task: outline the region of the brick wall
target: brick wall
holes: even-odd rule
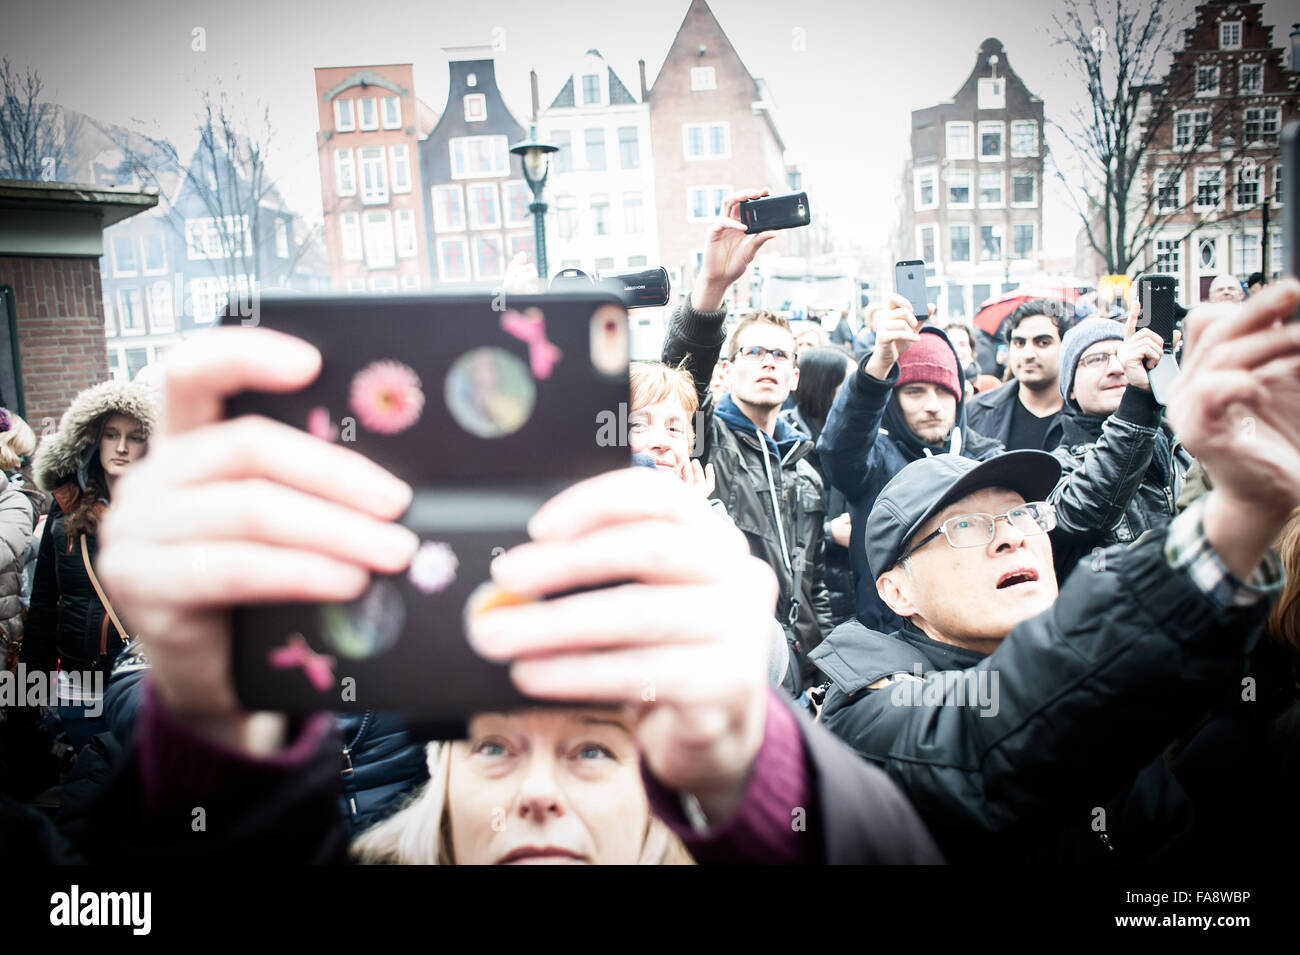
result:
[[[109,377],[104,331],[104,318],[98,258],[0,256],[0,282],[15,287],[17,336],[28,421],[40,437],[58,419],[78,392]]]

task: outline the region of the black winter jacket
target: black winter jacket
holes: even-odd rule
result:
[[[1239,691],[1250,641],[1267,610],[1267,602],[1224,610],[1204,594],[1186,571],[1173,569],[1164,554],[1165,533],[1152,532],[1130,547],[1109,547],[1102,562],[1083,563],[1068,577],[1053,608],[1016,626],[991,656],[933,641],[908,624],[891,635],[872,632],[853,621],[838,628],[812,656],[833,683],[821,714],[824,725],[899,782],[951,861],[1077,861],[1100,857],[1149,858],[1187,825],[1186,800],[1180,784],[1160,759],[1161,751],[1234,687]]]
[[[787,625],[793,601],[798,596],[797,619],[792,623],[797,646],[792,647],[792,666],[784,687],[796,696],[815,672],[805,656],[833,627],[824,571],[824,523],[826,513],[820,476],[805,459],[814,446],[806,437],[787,441],[779,455],[768,438],[761,440],[754,427],[730,424],[717,414],[708,384],[725,340],[725,310],[699,314],[686,302],[676,309],[663,344],[663,361],[674,368],[684,362],[695,383],[701,411],[696,420],[697,439],[705,442],[701,456],[715,467],[714,498],[723,502],[729,516],[748,539],[752,553],[770,565],[776,574],[780,588],[775,618]],[[801,560],[803,569],[800,594],[794,594],[794,569]],[[773,495],[779,503],[779,514],[773,510]]]
[[[1128,387],[1116,411],[1103,420],[1068,409],[1062,415],[1063,443],[1053,452],[1062,465],[1062,475],[1048,499],[1056,507],[1057,525],[1052,538],[1058,578],[1063,578],[1092,548],[1133,542],[1148,529],[1165,527],[1176,514],[1175,504],[1193,459],[1182,449],[1161,419],[1160,408],[1148,391]]]
[[[1007,450],[1017,450],[1010,447],[1012,416],[1015,404],[1018,400],[1019,383],[1013,380],[997,388],[974,396],[967,404],[967,423],[969,428],[988,438],[998,441]],[[1057,412],[1048,428],[1041,450],[1051,452],[1060,444],[1062,434],[1061,413]]]

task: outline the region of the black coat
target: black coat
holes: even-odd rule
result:
[[[1152,533],[1130,547],[1108,548],[1105,561],[1080,564],[1063,586],[1053,608],[1016,626],[991,656],[931,640],[910,625],[890,635],[872,632],[854,621],[839,627],[812,656],[832,681],[821,716],[825,725],[864,757],[885,769],[912,801],[951,861],[1076,861],[1106,857],[1148,859],[1179,838],[1189,823],[1187,794],[1161,758],[1163,750],[1227,693],[1240,690],[1248,647],[1268,603],[1224,610],[1207,597],[1185,571],[1172,569],[1164,555],[1165,534]]]
[[[967,404],[967,423],[969,428],[988,438],[998,441],[1007,450],[1019,450],[1010,445],[1012,418],[1015,404],[1018,400],[1019,382],[1012,380],[995,389],[974,396]],[[1061,413],[1057,412],[1049,426],[1042,446],[1039,450],[1051,452],[1059,445],[1062,437]]]

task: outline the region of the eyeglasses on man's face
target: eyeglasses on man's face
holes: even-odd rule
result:
[[[961,514],[948,519],[936,530],[917,543],[898,559],[900,563],[937,537],[943,535],[951,548],[969,548],[985,546],[994,539],[996,522],[1005,519],[1011,527],[1026,537],[1048,532],[1056,526],[1055,507],[1045,502],[1034,502],[1017,506],[1000,515],[981,513]]]
[[[793,353],[782,349],[769,349],[762,346],[750,346],[745,348],[738,349],[733,356],[733,360],[740,358],[759,363],[765,360],[767,356],[771,355],[774,362],[779,365],[792,363],[794,359]]]
[[[1095,370],[1106,367],[1112,359],[1118,360],[1118,350],[1110,350],[1094,353],[1086,356],[1080,359],[1079,363],[1080,367]]]

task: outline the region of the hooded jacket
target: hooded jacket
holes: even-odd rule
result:
[[[967,422],[971,429],[1002,444],[1008,450],[1016,450],[1009,447],[1013,414],[1019,393],[1019,382],[1012,380],[995,389],[975,395],[967,406]],[[1060,444],[1062,436],[1062,420],[1064,410],[1051,416],[1053,420],[1049,426],[1041,450],[1051,452]]]
[[[775,615],[791,638],[791,665],[784,688],[794,696],[802,692],[803,680],[815,673],[805,654],[832,629],[831,609],[824,579],[824,521],[826,516],[821,478],[805,457],[814,449],[812,440],[779,419],[772,437],[760,432],[727,395],[715,406],[708,384],[725,340],[725,309],[710,313],[698,313],[686,301],[676,309],[663,344],[663,361],[673,367],[685,365],[695,383],[701,409],[696,424],[698,439],[706,442],[701,457],[715,466],[714,498],[721,501],[737,527],[746,535],[752,553],[773,568],[781,588]],[[795,594],[795,569],[802,568],[799,592]],[[797,609],[793,623],[789,618],[797,596]]]
[[[925,455],[953,452],[975,460],[984,460],[1004,451],[1002,445],[969,429],[966,423],[964,397],[957,397],[956,423],[945,445],[926,445],[908,429],[893,389],[900,373],[897,362],[884,382],[865,371],[871,355],[861,359],[858,371],[839,390],[816,446],[823,468],[832,485],[846,495],[852,522],[850,556],[856,581],[856,611],[858,620],[873,630],[888,632],[897,625],[897,618],[880,599],[875,588],[876,575],[867,564],[865,538],[866,520],[882,488],[907,464]],[[926,324],[918,331],[939,336],[952,349],[944,331]],[[953,349],[955,367],[961,366]]]
[[[16,471],[9,474],[0,471],[0,667],[7,658],[10,646],[21,641],[23,634],[23,618],[20,594],[23,586],[25,560],[31,543],[32,534],[38,515],[39,505],[34,498],[35,492],[26,486],[21,474]]]
[[[109,381],[86,389],[77,396],[62,417],[57,433],[42,441],[32,462],[35,484],[54,498],[42,535],[21,657],[29,668],[52,672],[61,659],[65,670],[88,670],[107,667],[123,645],[87,575],[78,539],[67,532],[66,517],[78,507],[85,492],[89,465],[97,451],[104,421],[113,414],[125,414],[139,421],[148,435],[157,427],[158,396],[152,388],[136,383]],[[94,535],[85,538],[92,565],[98,548]]]

